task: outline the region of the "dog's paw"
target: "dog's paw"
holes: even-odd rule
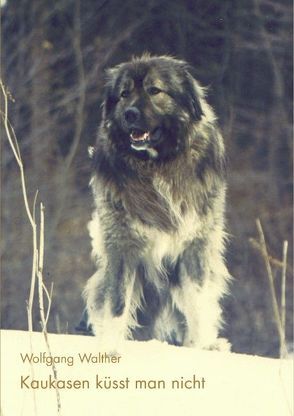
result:
[[[227,339],[223,338],[218,338],[215,342],[205,349],[212,351],[229,352],[231,351],[231,345],[229,341]]]

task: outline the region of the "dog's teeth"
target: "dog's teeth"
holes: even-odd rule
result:
[[[140,141],[147,140],[149,138],[149,134],[148,132],[144,132],[142,135],[138,135],[135,133],[131,133],[131,136],[132,140],[136,141]]]

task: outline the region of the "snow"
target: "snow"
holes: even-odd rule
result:
[[[84,388],[59,389],[61,406],[61,413],[57,412],[56,393],[54,389],[32,389],[29,384],[33,380],[47,380],[52,373],[52,367],[44,362],[30,364],[23,361],[25,354],[31,355],[31,343],[35,361],[45,361],[48,356],[43,334],[29,332],[2,330],[1,335],[1,416],[45,416],[66,415],[141,416],[147,415],[158,416],[222,415],[231,416],[282,416],[290,415],[293,408],[293,359],[281,360],[231,353],[207,351],[175,347],[157,341],[143,342],[126,341],[119,354],[107,363],[81,362],[79,355],[92,353],[96,362],[105,352],[99,350],[96,338],[74,335],[62,335],[50,334],[49,339],[52,355],[56,361],[67,361],[62,363],[56,363],[58,380],[77,380],[76,387],[83,385]],[[104,380],[111,389],[105,389],[103,384]],[[21,378],[24,382],[21,389]],[[98,376],[98,386],[95,385]]]

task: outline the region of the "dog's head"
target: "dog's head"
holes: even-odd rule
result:
[[[185,148],[188,130],[192,124],[198,123],[201,119],[203,112],[201,101],[202,90],[191,74],[186,63],[169,57],[157,57],[143,56],[108,70],[103,107],[103,127],[107,133],[107,137],[111,140],[116,148],[123,152],[139,158],[150,158],[164,160],[174,157]]]

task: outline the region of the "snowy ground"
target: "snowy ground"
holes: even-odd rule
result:
[[[103,355],[103,351],[98,351],[96,339],[92,337],[50,334],[49,338],[53,356],[56,361],[65,360],[66,362],[56,364],[61,406],[61,415],[130,416],[158,415],[203,416],[217,415],[236,416],[281,416],[292,415],[293,403],[293,360],[283,361],[258,357],[228,353],[197,351],[192,349],[173,347],[156,341],[146,342],[126,342],[121,353],[121,358],[117,357],[111,363],[82,363],[80,357],[92,353],[93,361],[98,361],[97,354]],[[31,354],[29,333],[20,331],[1,331],[1,416],[58,416],[56,394],[53,381],[50,388],[40,389],[40,380],[47,381],[52,373],[52,367],[45,362],[33,363],[23,362],[26,354]],[[35,361],[45,361],[48,356],[43,335],[35,332],[31,339]],[[67,381],[71,381],[72,388],[64,389]]]

